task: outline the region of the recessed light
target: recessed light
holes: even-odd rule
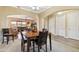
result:
[[[59,15],[63,13],[64,12],[58,12],[57,14]]]
[[[38,6],[32,6],[31,8],[34,10],[39,10],[41,8]]]

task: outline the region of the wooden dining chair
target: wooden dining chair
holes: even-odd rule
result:
[[[25,40],[25,39],[23,35],[22,31],[20,32],[21,34],[21,38],[22,36],[21,43],[21,51],[23,51],[24,53],[25,49],[25,43],[29,43],[29,44],[28,48],[29,47],[31,46],[31,41],[34,43],[33,44],[33,52],[35,52],[35,51],[34,47],[35,49],[34,40],[32,40],[29,38],[26,37],[27,40]],[[30,42],[26,41],[28,40],[30,40],[30,41]]]
[[[27,39],[26,41],[24,37],[23,38],[23,34],[24,33],[20,32],[22,38],[21,41],[21,51],[23,51],[24,53],[25,49],[25,43],[27,43]]]
[[[48,31],[44,31],[46,32],[39,32],[39,35],[36,41],[36,43],[38,46],[38,51],[39,53],[41,48],[42,50],[42,46],[45,45],[45,49],[46,49],[45,51],[47,52],[47,42]]]
[[[4,37],[8,38],[7,39],[7,43],[8,45],[9,37],[12,37],[13,42],[14,40],[14,36],[13,35],[9,33],[9,28],[3,28],[2,31],[3,36],[2,45],[4,42]]]

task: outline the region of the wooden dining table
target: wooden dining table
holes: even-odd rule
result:
[[[33,32],[31,31],[26,33],[27,39],[27,52],[31,51],[30,50],[30,43],[31,41],[35,42],[32,40],[36,40],[36,37],[39,36],[39,32]],[[51,37],[51,33],[50,32],[48,33],[49,39],[50,51],[52,50],[52,46]],[[33,49],[34,51],[34,48]]]
[[[34,41],[38,35],[39,37],[39,32],[34,32],[30,31],[26,33],[27,39],[27,52],[29,52],[30,48],[30,42],[33,41],[34,43],[33,39]],[[34,51],[34,48],[33,49]]]

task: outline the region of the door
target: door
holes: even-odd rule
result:
[[[57,15],[56,18],[56,35],[65,36],[65,15],[63,14],[59,15]]]
[[[69,38],[78,39],[79,39],[79,12],[72,12],[74,13],[70,12],[72,13],[67,14],[67,28],[68,26],[67,31],[67,35]]]
[[[55,16],[53,16],[49,18],[49,32],[52,32],[50,33],[55,34],[55,28],[56,30],[55,25]]]

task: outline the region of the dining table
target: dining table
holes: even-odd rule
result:
[[[26,33],[27,39],[27,52],[31,51],[30,50],[30,42],[33,41],[33,43],[35,42],[33,40],[36,40],[37,36],[39,36],[39,30],[38,32],[34,32],[30,31]],[[52,45],[51,36],[51,32],[48,33],[49,39],[50,51],[52,51]],[[33,46],[33,51],[35,51],[34,45]]]
[[[36,32],[30,31],[26,33],[27,39],[27,52],[31,51],[30,50],[30,43],[32,40],[34,44],[34,39],[35,40],[38,35],[39,37],[39,32]],[[33,43],[33,51],[35,51],[34,45]]]

